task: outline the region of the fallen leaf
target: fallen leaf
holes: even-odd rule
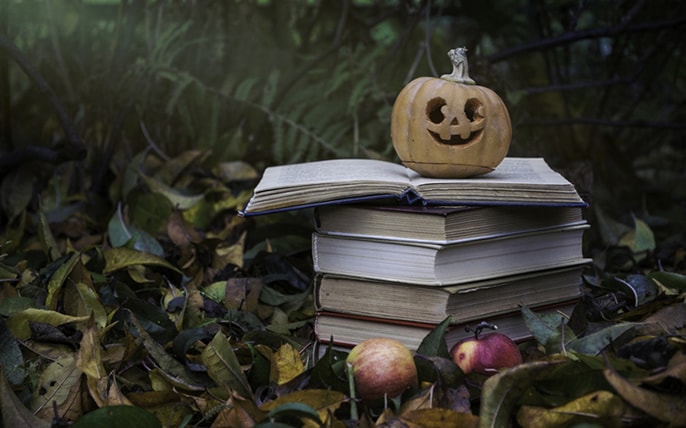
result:
[[[622,399],[608,391],[599,390],[571,401],[564,405],[550,409],[536,406],[522,406],[517,413],[517,421],[523,428],[543,428],[568,427],[583,423],[596,424],[602,426],[621,426],[621,418],[627,408]]]
[[[71,426],[73,428],[89,428],[93,427],[104,428],[117,428],[121,427],[132,428],[161,428],[162,424],[154,415],[144,409],[132,406],[110,406],[94,410],[75,421]]]
[[[203,350],[200,358],[207,368],[209,376],[218,384],[224,386],[230,391],[234,391],[243,398],[250,399],[253,395],[251,388],[238,360],[228,340],[220,331],[216,333],[213,339]]]
[[[157,256],[152,254],[123,247],[113,248],[104,251],[105,265],[103,272],[105,274],[111,273],[131,266],[140,265],[159,266],[181,274],[180,270],[165,260]]]
[[[7,319],[7,326],[17,340],[25,340],[31,337],[32,332],[29,321],[48,324],[52,326],[57,326],[69,323],[77,323],[86,321],[91,317],[87,316],[74,316],[66,315],[56,311],[41,309],[30,308],[14,314]]]
[[[5,375],[4,369],[0,365],[0,413],[2,426],[7,427],[21,427],[44,428],[50,428],[51,424],[46,420],[40,418],[34,415],[30,410],[25,407],[8,384]]]
[[[548,370],[554,370],[563,360],[556,361],[544,361],[525,363],[510,369],[504,370],[488,378],[483,385],[479,415],[480,419],[480,427],[500,427],[509,426],[513,411],[519,400],[540,374]]]
[[[682,426],[686,425],[686,398],[681,394],[667,394],[653,391],[646,389],[634,384],[623,377],[609,365],[604,371],[605,378],[621,397],[629,403],[657,419],[668,423],[673,426]]]
[[[302,373],[305,368],[301,357],[298,351],[293,346],[288,343],[284,343],[277,351],[272,354],[270,376],[271,381],[278,385],[282,385],[286,383]]]

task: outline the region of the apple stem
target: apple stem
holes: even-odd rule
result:
[[[475,339],[479,340],[478,339],[481,332],[484,328],[488,328],[493,330],[497,330],[497,325],[485,321],[481,321],[475,328],[468,326],[465,327],[465,331],[470,332],[474,332]]]
[[[350,402],[351,409],[350,410],[350,414],[351,420],[355,421],[358,420],[358,413],[356,399],[355,382],[354,384],[353,368],[351,363],[346,363],[348,377],[348,381],[350,392],[351,401]]]

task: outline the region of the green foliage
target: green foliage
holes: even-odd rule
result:
[[[120,423],[122,417],[167,426],[326,424],[447,422],[492,425],[540,420],[563,426],[590,421],[680,424],[683,386],[684,199],[684,76],[681,72],[684,2],[557,2],[509,0],[494,5],[485,2],[353,0],[334,2],[311,0],[231,0],[222,2],[86,1],[5,0],[0,7],[0,169],[0,409],[3,424],[40,426],[55,418],[81,425]],[[450,359],[444,339],[448,319],[426,336],[416,358],[422,387],[405,393],[399,406],[380,409],[360,404],[362,420],[353,422],[343,351],[330,346],[319,360],[311,342],[312,309],[308,214],[285,214],[249,220],[238,219],[234,212],[246,202],[258,173],[267,165],[344,157],[395,158],[390,139],[390,112],[396,95],[411,78],[448,73],[447,49],[463,45],[469,48],[471,74],[479,84],[495,89],[508,104],[515,132],[510,155],[543,156],[566,173],[591,202],[592,234],[587,250],[597,272],[586,276],[588,294],[571,319],[522,311],[537,341],[527,364],[486,380],[463,375]],[[647,403],[638,417],[625,403]],[[84,141],[85,158],[72,152]],[[678,411],[662,412],[661,401]]]

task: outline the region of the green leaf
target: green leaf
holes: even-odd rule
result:
[[[31,330],[29,325],[29,321],[49,324],[55,326],[71,323],[84,322],[88,320],[90,316],[82,316],[80,317],[67,315],[54,311],[41,309],[30,308],[14,314],[7,319],[7,326],[17,340],[25,340],[31,337]]]
[[[32,170],[28,168],[14,168],[2,180],[0,187],[0,206],[5,214],[9,224],[27,208],[34,195],[34,176]]]
[[[479,426],[483,428],[488,427],[502,427],[509,426],[513,412],[521,397],[525,396],[526,392],[541,373],[555,369],[563,361],[549,361],[547,362],[534,362],[521,364],[513,368],[502,371],[489,378],[484,382],[481,397],[481,402],[479,414],[480,420]]]
[[[423,355],[432,356],[436,356],[446,358],[450,358],[450,356],[445,339],[445,334],[450,324],[451,318],[447,316],[447,318],[426,335],[420,344],[416,352]]]
[[[70,274],[80,259],[80,255],[78,253],[74,253],[63,263],[59,266],[53,274],[48,284],[48,294],[46,300],[46,306],[50,309],[56,309],[59,293],[66,279]]]
[[[151,235],[144,231],[139,229],[132,225],[127,224],[123,216],[121,204],[118,204],[117,210],[113,215],[108,224],[108,236],[113,247],[121,247],[126,245],[132,243],[134,249],[155,255],[160,257],[164,257],[164,252],[160,244]]]
[[[24,363],[22,352],[16,339],[12,335],[7,327],[6,322],[3,318],[0,318],[0,370],[4,370],[8,381],[15,385],[20,385],[24,380],[26,373],[23,367]]]
[[[168,198],[158,193],[142,193],[135,196],[132,200],[129,206],[129,213],[133,224],[143,232],[154,234],[165,228],[173,209],[172,205]]]
[[[236,393],[245,398],[252,399],[253,395],[251,388],[238,360],[228,340],[221,332],[217,332],[211,342],[206,346],[201,355],[201,359],[203,363],[207,367],[209,376],[218,384],[223,386],[229,390],[235,391]]]
[[[150,355],[156,362],[160,370],[160,374],[164,376],[169,382],[179,388],[190,391],[203,391],[208,387],[182,364],[171,356],[166,350],[164,346],[160,345],[155,339],[153,339],[141,325],[135,315],[131,313],[131,320],[143,342],[143,345]]]
[[[0,316],[8,317],[16,313],[24,310],[30,308],[36,308],[37,306],[35,299],[33,298],[18,296],[14,297],[8,297],[3,299],[0,303]]]
[[[532,334],[535,340],[546,347],[548,352],[555,352],[560,351],[563,337],[562,334],[564,328],[564,338],[565,342],[573,339],[576,337],[573,332],[566,324],[566,319],[562,315],[557,313],[545,314],[537,314],[526,306],[522,306],[521,313],[525,321],[527,328]]]
[[[183,210],[190,209],[204,199],[204,194],[194,195],[187,195],[182,192],[167,185],[155,179],[142,174],[141,176],[152,192],[159,193],[166,197],[176,209]]]
[[[118,428],[122,427],[131,428],[162,428],[161,422],[151,413],[139,407],[119,405],[117,406],[108,406],[97,409],[86,414],[75,421],[71,426],[73,428],[89,428],[93,427],[104,428]]]
[[[139,170],[142,168],[143,162],[147,154],[147,149],[135,155],[127,164],[123,174],[121,188],[121,199],[126,200],[130,192],[135,188],[138,183],[139,175]]]
[[[662,271],[658,272],[653,272],[647,275],[652,280],[666,288],[678,291],[682,291],[686,290],[686,275],[681,274],[674,272],[667,272]]]
[[[628,247],[636,255],[641,255],[654,250],[656,246],[655,236],[649,226],[643,220],[634,217],[634,228],[624,235],[619,242],[619,244]]]
[[[566,343],[566,348],[578,352],[592,355],[596,355],[603,351],[608,345],[617,341],[619,337],[620,337],[634,328],[637,324],[629,323],[619,323],[602,329],[585,336],[572,340]]]
[[[103,273],[108,274],[131,266],[142,265],[157,266],[172,270],[173,272],[181,273],[180,270],[165,260],[153,254],[123,247],[113,248],[104,251],[105,265]]]
[[[277,421],[281,419],[286,419],[295,418],[299,419],[304,418],[309,419],[320,425],[323,424],[316,410],[306,404],[297,402],[291,402],[280,405],[272,410],[266,415],[266,419],[273,421]]]
[[[175,325],[164,309],[159,306],[141,299],[135,298],[126,298],[121,300],[121,307],[127,310],[115,314],[115,318],[125,322],[128,321],[127,316],[129,312],[132,313],[139,325],[152,337],[159,343],[164,344],[176,337],[178,332]]]
[[[59,250],[58,245],[48,223],[46,216],[42,208],[38,213],[38,232],[39,240],[45,253],[46,253],[52,262],[60,258],[61,254]]]

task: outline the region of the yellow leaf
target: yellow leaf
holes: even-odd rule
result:
[[[286,383],[294,378],[303,372],[305,368],[301,357],[297,350],[293,346],[288,343],[285,343],[272,355],[270,375],[271,381],[281,385]]]
[[[241,267],[243,266],[244,248],[247,232],[244,231],[237,242],[228,245],[223,243],[216,246],[212,265],[216,268],[222,268],[231,264]]]
[[[181,273],[178,269],[165,260],[152,254],[123,247],[109,249],[104,251],[105,265],[103,273],[107,274],[122,269],[137,265],[149,265],[163,267]]]
[[[415,426],[425,428],[459,427],[470,428],[476,428],[479,422],[479,418],[471,414],[455,412],[449,409],[439,408],[429,408],[427,409],[418,409],[407,413],[403,413],[400,419],[408,426]]]
[[[585,395],[564,405],[551,409],[533,406],[522,406],[516,416],[519,424],[526,428],[543,428],[566,427],[582,423],[595,423],[604,426],[613,425],[619,422],[626,409],[623,400],[610,392],[602,390]]]
[[[108,316],[106,311],[99,299],[97,292],[90,286],[81,282],[76,283],[68,282],[64,288],[64,304],[66,313],[75,316],[89,316],[93,314],[95,322],[100,329],[104,329],[108,321]]]
[[[42,309],[29,308],[10,316],[7,321],[7,326],[14,337],[20,340],[25,340],[31,337],[31,330],[29,325],[29,321],[44,323],[56,326],[68,323],[75,323],[87,321],[90,316],[83,316],[79,317],[67,315],[54,311]]]
[[[313,389],[294,391],[279,397],[272,401],[266,403],[260,407],[260,410],[267,412],[287,403],[302,403],[314,409],[318,414],[321,420],[325,423],[329,420],[329,416],[335,412],[341,405],[348,400],[347,396],[341,392],[333,390]]]
[[[65,281],[76,265],[80,257],[78,254],[72,254],[65,263],[61,264],[56,270],[52,276],[48,284],[48,294],[46,298],[46,306],[50,309],[55,309],[57,305],[58,295]]]
[[[34,392],[31,402],[31,408],[37,416],[47,419],[52,419],[54,415],[53,402],[60,416],[74,420],[81,416],[84,409],[80,406],[84,401],[81,396],[84,392],[81,387],[82,372],[77,368],[75,359],[71,355],[53,362],[41,373],[39,383]]]
[[[82,371],[87,376],[98,380],[107,376],[102,362],[100,338],[99,332],[94,323],[83,330],[83,335],[78,352],[76,356],[76,367]]]

